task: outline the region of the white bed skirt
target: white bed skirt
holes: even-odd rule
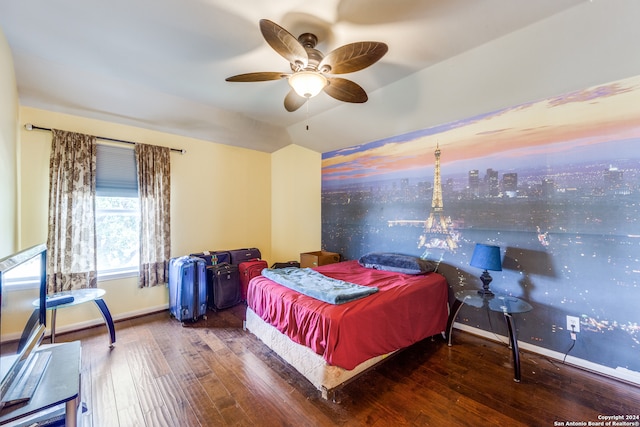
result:
[[[248,307],[246,313],[245,327],[271,349],[299,372],[321,392],[324,399],[334,398],[334,392],[355,377],[382,361],[393,353],[378,356],[361,363],[352,370],[348,370],[335,366],[328,365],[322,357],[309,348],[294,342],[287,336],[278,331],[275,327],[263,321],[252,309]]]

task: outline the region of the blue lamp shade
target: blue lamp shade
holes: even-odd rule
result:
[[[500,248],[497,246],[488,245],[477,243],[474,250],[470,263],[470,266],[479,268],[485,270],[498,271],[502,271]]]

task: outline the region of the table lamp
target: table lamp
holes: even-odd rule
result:
[[[480,268],[484,270],[480,278],[483,284],[483,289],[478,291],[479,294],[483,296],[494,296],[493,292],[488,288],[492,280],[488,270],[497,271],[502,271],[500,252],[500,248],[497,246],[488,245],[477,243],[474,250],[470,263],[470,266]]]

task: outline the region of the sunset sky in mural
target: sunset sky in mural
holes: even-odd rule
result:
[[[415,169],[433,168],[435,147],[437,143],[442,151],[441,163],[448,171],[465,172],[470,167],[467,161],[473,160],[477,165],[484,158],[491,158],[491,164],[503,168],[508,165],[515,167],[525,161],[531,161],[532,156],[547,156],[551,153],[568,153],[563,158],[569,160],[588,152],[604,160],[617,154],[607,144],[637,139],[636,146],[640,157],[640,76],[605,85],[598,86],[557,97],[504,109],[471,118],[354,147],[323,154],[322,168],[323,181],[345,180],[349,181],[372,178],[383,178],[387,174]]]

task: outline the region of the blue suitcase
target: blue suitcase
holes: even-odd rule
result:
[[[169,265],[169,298],[170,314],[178,320],[182,322],[187,321],[195,321],[202,317],[206,316],[207,306],[207,295],[206,264],[204,260],[198,257],[184,256],[171,259]]]

